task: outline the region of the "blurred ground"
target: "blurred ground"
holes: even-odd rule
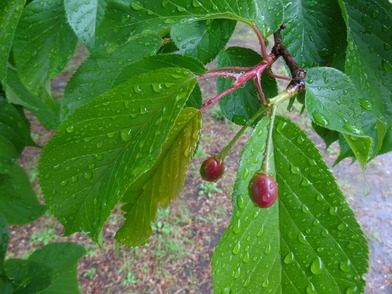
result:
[[[63,230],[56,220],[48,213],[33,223],[22,226],[10,226],[11,242],[8,257],[26,257],[34,250],[52,241],[74,241],[84,246],[88,252],[81,260],[79,268],[79,279],[82,293],[172,293],[176,294],[193,293],[211,293],[211,277],[210,262],[213,249],[230,220],[231,206],[230,196],[239,156],[247,136],[243,136],[229,155],[226,165],[225,177],[217,184],[206,183],[201,181],[198,170],[203,159],[220,151],[239,128],[222,118],[222,113],[216,108],[211,108],[204,117],[204,124],[201,143],[189,170],[183,193],[166,209],[159,210],[157,221],[154,225],[154,232],[148,245],[138,248],[127,248],[114,244],[113,237],[122,220],[120,214],[115,210],[104,230],[105,242],[103,248],[99,248],[82,234],[75,234],[70,237],[61,237]],[[371,268],[366,276],[367,284],[366,293],[392,293],[392,186],[391,182],[392,164],[392,154],[377,157],[367,168],[364,175],[357,163],[351,164],[347,159],[332,169],[340,185],[352,207],[368,239],[371,250]],[[288,114],[309,134],[323,154],[330,168],[337,156],[337,149],[335,144],[325,153],[323,141],[310,130],[310,122],[304,115],[300,116],[296,111]],[[20,162],[28,171],[36,191],[40,194],[40,189],[37,179],[37,163],[40,150],[27,147]],[[251,47],[255,39],[251,32],[240,26],[231,41],[231,45]],[[53,84],[53,88],[60,95],[70,75],[82,60],[79,58],[69,65],[66,73],[61,75]],[[32,127],[34,138],[39,144],[45,144],[53,133],[44,129],[30,116],[33,122]],[[213,81],[207,81],[203,86],[204,97],[211,98],[215,90]]]

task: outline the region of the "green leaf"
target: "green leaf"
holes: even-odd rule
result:
[[[85,253],[84,248],[76,244],[68,242],[62,243],[55,243],[47,245],[33,252],[27,260],[11,259],[5,263],[6,274],[13,282],[16,287],[15,291],[12,293],[36,293],[45,289],[52,285],[56,286],[58,282],[64,281],[64,277],[69,276],[69,271],[73,271],[76,267],[78,259],[82,257]],[[77,278],[72,278],[73,283],[66,286],[65,291],[76,288],[74,282]]]
[[[210,20],[200,21],[188,24],[179,24],[172,27],[171,32],[172,39],[176,45],[184,55],[191,56],[200,60],[205,64],[209,62],[216,57],[221,50],[225,47],[235,29],[236,21],[220,19]]]
[[[363,117],[366,109],[350,79],[343,73],[333,68],[313,68],[308,70],[306,84],[307,84],[305,101],[306,105],[306,110],[311,119],[317,124],[325,128],[343,133],[347,138],[351,137],[349,143],[353,150],[356,157],[363,167],[366,164],[369,157],[372,143],[372,139],[365,134]],[[355,144],[350,144],[351,141],[361,141],[360,146]]]
[[[123,225],[118,231],[116,235],[116,240],[128,246],[139,246],[145,244],[152,231],[151,224],[155,219],[157,209],[159,203],[165,207],[169,204],[170,200],[175,199],[182,189],[184,184],[187,169],[198,142],[202,116],[200,112],[192,108],[187,108],[182,111],[177,119],[175,124],[162,148],[162,152],[153,167],[130,186],[122,200],[125,204],[122,208],[126,213],[125,215],[126,219]]]
[[[106,41],[114,45],[119,45],[127,41],[130,34],[137,34],[146,30],[154,31],[164,35],[175,24],[181,23],[183,24],[200,20],[219,18],[223,18],[243,21],[250,24],[255,23],[261,31],[264,36],[270,35],[281,25],[283,16],[283,5],[281,1],[269,0],[260,1],[256,0],[245,0],[209,1],[194,0],[190,1],[186,0],[173,1],[163,0],[160,4],[155,1],[145,0],[132,1],[125,3],[120,0],[114,0],[109,3],[106,12],[102,25],[98,28],[97,36],[102,44]]]
[[[0,44],[2,44],[0,47],[0,82],[5,79],[6,75],[8,58],[9,56],[13,41],[15,32],[17,25],[25,4],[26,0],[2,0],[0,3]]]
[[[4,258],[8,247],[9,241],[9,237],[8,228],[6,220],[2,214],[0,212],[0,279],[3,272],[3,270]],[[0,293],[4,293],[2,292],[0,292]],[[0,287],[1,290],[1,285]]]
[[[45,127],[49,129],[54,129],[58,127],[59,123],[59,102],[51,96],[48,90],[41,87],[38,91],[34,91],[35,94],[26,88],[26,87],[20,79],[16,71],[12,68],[8,68],[7,79],[6,95],[9,102],[15,104],[20,105],[24,107],[34,113],[39,120],[41,124]]]
[[[285,5],[283,24],[286,24],[286,29],[282,31],[282,35],[284,43],[297,63],[304,67],[309,67],[322,66],[332,62],[339,52],[344,51],[346,42],[345,27],[338,3],[334,0],[325,0],[321,2],[313,0],[311,1],[293,0],[282,0]]]
[[[131,79],[74,111],[61,125],[58,131],[43,149],[40,162],[40,178],[46,201],[65,228],[65,235],[78,231],[85,231],[97,241],[104,222],[127,189],[140,175],[149,170],[160,153],[163,144],[179,113],[195,84],[194,75],[187,70],[182,69],[166,68],[140,75]]]
[[[323,127],[319,126],[319,125],[312,122],[312,126],[313,128],[316,132],[324,141],[326,145],[326,149],[333,143],[339,139],[339,133],[335,131],[332,131]]]
[[[383,152],[392,150],[392,145],[389,140],[384,140],[384,136],[391,136],[392,132],[392,101],[391,97],[392,87],[392,56],[391,52],[392,44],[392,32],[390,24],[392,21],[392,5],[387,1],[381,0],[369,1],[361,0],[355,1],[339,0],[347,26],[347,37],[348,45],[346,54],[345,71],[351,79],[358,90],[359,98],[368,111],[363,116],[364,123],[367,127],[365,132],[372,138],[374,143],[371,154],[371,158],[375,157],[383,148]]]
[[[13,286],[11,282],[12,281],[9,281],[7,277],[4,277],[0,275],[0,293],[5,294],[9,294],[13,293]]]
[[[20,166],[15,163],[9,170],[9,172],[5,174],[0,174],[0,212],[6,219],[9,224],[23,224],[31,222],[40,216],[46,211],[46,207],[40,204],[36,197],[36,195],[32,188],[26,172]]]
[[[23,150],[27,142],[29,134],[29,127],[22,116],[14,106],[5,102],[5,101],[0,98],[0,174],[9,172],[13,164],[17,159]]]
[[[237,124],[244,125],[262,106],[255,86],[252,80],[250,80],[244,86],[220,99],[219,102],[223,112],[227,118]],[[253,66],[261,62],[262,58],[259,54],[250,49],[238,47],[231,47],[219,54],[217,62],[217,67],[232,67],[236,66],[245,67]],[[277,87],[276,80],[272,78],[265,72],[261,78],[263,91],[266,98],[274,97],[277,93]],[[232,86],[232,79],[217,78],[217,88],[218,92],[221,92]]]
[[[268,209],[261,209],[254,206],[248,195],[248,183],[255,172],[259,170],[262,162],[267,129],[266,118],[262,119],[253,132],[242,154],[237,178],[234,189],[233,217],[229,226],[215,250],[213,258],[213,280],[215,293],[340,293],[353,292],[362,293],[365,283],[362,276],[368,269],[368,249],[366,240],[333,176],[313,143],[300,128],[286,118],[277,117],[273,137],[276,177],[279,189],[278,202]]]
[[[43,85],[51,78],[58,75],[72,56],[77,44],[77,39],[67,22],[64,9],[64,4],[62,0],[35,0],[26,6],[22,14],[15,36],[13,51],[18,73],[26,86],[31,90],[37,89],[37,85]]]
[[[118,85],[124,82],[132,77],[155,70],[163,68],[174,67],[179,67],[188,69],[197,75],[203,74],[207,71],[203,64],[198,60],[191,57],[179,55],[180,54],[160,54],[147,57],[130,64],[122,69],[120,74],[116,79],[114,85]]]
[[[65,271],[53,281],[51,286],[40,292],[40,294],[80,294],[78,282],[78,278],[77,263],[73,264],[75,265],[69,267],[69,270]]]
[[[107,0],[80,1],[78,0],[65,0],[64,3],[68,21],[70,25],[76,34],[83,43],[89,48],[94,48],[95,44],[95,32],[103,18]]]
[[[112,88],[115,81],[126,66],[144,57],[155,53],[159,50],[161,43],[161,39],[154,33],[148,33],[129,38],[128,42],[121,47],[114,51],[108,48],[96,52],[89,57],[78,69],[67,84],[65,91],[61,109],[61,117],[63,120],[73,111],[77,108],[91,101]]]

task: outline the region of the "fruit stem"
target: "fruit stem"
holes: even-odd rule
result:
[[[268,131],[268,135],[266,149],[265,155],[262,167],[260,171],[261,171],[267,174],[268,175],[270,175],[270,168],[269,163],[270,159],[270,155],[272,147],[272,137],[274,126],[274,122],[276,114],[276,109],[277,107],[274,103],[272,106],[272,111],[270,119],[270,123]]]
[[[228,153],[234,145],[238,139],[242,136],[246,129],[259,117],[268,109],[264,107],[261,107],[248,121],[239,131],[231,140],[225,148],[217,155],[216,154],[216,158],[222,161],[224,160]]]
[[[285,90],[273,98],[267,100],[266,105],[268,107],[275,104],[278,104],[287,100],[305,88],[305,83],[301,80],[299,80],[293,79],[289,84]]]

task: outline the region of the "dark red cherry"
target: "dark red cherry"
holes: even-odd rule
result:
[[[267,208],[273,205],[277,199],[278,193],[278,187],[276,182],[274,178],[266,174],[261,172],[257,172],[250,181],[248,189],[250,197],[256,206],[263,208]]]
[[[200,170],[201,177],[205,180],[210,182],[214,182],[216,181],[223,175],[224,171],[224,165],[223,161],[218,160],[216,157],[208,157],[202,164]]]

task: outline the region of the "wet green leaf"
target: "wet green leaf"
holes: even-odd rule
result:
[[[366,111],[363,118],[366,128],[364,132],[373,139],[373,144],[370,157],[372,158],[381,152],[384,153],[392,150],[392,145],[390,140],[384,140],[385,136],[390,137],[392,134],[392,101],[391,97],[392,87],[392,32],[390,24],[392,23],[392,5],[386,1],[382,0],[368,1],[363,0],[355,1],[339,0],[347,26],[347,37],[348,45],[346,54],[345,71],[351,79],[358,90],[359,98],[363,107]]]
[[[233,196],[233,216],[229,226],[215,250],[212,264],[214,288],[216,293],[301,293],[344,293],[351,291],[360,293],[364,290],[365,282],[362,278],[368,267],[368,249],[366,240],[333,176],[313,143],[300,128],[286,118],[277,116],[273,138],[276,177],[279,189],[278,202],[268,209],[261,209],[254,206],[248,195],[248,183],[255,172],[260,169],[264,154],[268,118],[261,120],[253,132],[242,154]]]
[[[195,84],[194,75],[188,70],[171,68],[167,68],[140,75],[123,83],[76,110],[64,121],[55,135],[43,150],[40,162],[40,178],[46,201],[65,228],[65,234],[70,234],[76,231],[84,231],[96,241],[107,217],[131,184],[141,175],[152,167],[161,151],[165,139]]]
[[[216,57],[221,50],[225,47],[234,30],[236,25],[236,21],[220,19],[208,20],[185,24],[179,24],[172,27],[171,32],[171,36],[178,48],[180,49],[181,53],[187,56],[191,56],[200,60],[205,64],[209,62]]]
[[[146,33],[134,37],[130,37],[125,44],[116,50],[112,50],[109,48],[105,48],[94,53],[79,67],[68,83],[65,90],[61,108],[61,117],[63,120],[77,108],[91,101],[112,88],[116,80],[121,73],[122,69],[140,59],[146,56],[156,53],[161,45],[161,39],[154,33]]]
[[[368,160],[372,144],[372,140],[365,132],[364,116],[366,111],[362,106],[362,102],[358,95],[356,90],[350,79],[343,73],[333,68],[328,68],[313,68],[308,70],[306,82],[306,96],[305,100],[306,106],[306,110],[313,122],[325,128],[336,131],[344,134],[356,157],[363,167],[364,167]]]
[[[12,45],[16,28],[21,14],[26,1],[24,0],[2,0],[0,3],[0,45],[0,83],[6,77],[7,65],[8,59]]]
[[[346,39],[345,30],[345,26],[338,3],[334,0],[325,0],[321,2],[314,0],[307,1],[295,0],[283,0],[285,6],[283,23],[286,25],[286,29],[282,31],[282,36],[284,43],[297,63],[304,67],[312,67],[330,64],[336,56],[345,49]]]
[[[56,99],[51,96],[48,90],[41,87],[38,91],[34,91],[34,93],[28,89],[26,87],[20,79],[16,71],[12,68],[8,68],[7,77],[7,83],[6,92],[7,100],[11,103],[15,104],[20,105],[31,111],[39,120],[42,125],[49,129],[54,129],[58,127],[59,123],[59,110],[60,108],[59,103]]]
[[[281,25],[283,16],[283,5],[281,1],[271,0],[260,1],[254,0],[233,0],[221,1],[181,0],[174,2],[164,0],[160,1],[140,0],[133,0],[128,3],[118,0],[108,3],[106,14],[101,26],[98,29],[97,36],[102,44],[106,41],[116,46],[126,42],[130,34],[137,34],[146,30],[150,30],[158,32],[163,36],[175,24],[183,24],[206,19],[224,18],[243,21],[249,23],[255,23],[259,28],[264,36],[270,35]]]
[[[40,204],[32,188],[28,177],[24,169],[15,163],[10,168],[8,173],[4,174],[0,174],[0,214],[3,214],[8,223],[13,224],[23,224],[31,222],[42,215],[46,211],[46,207]]]
[[[77,288],[76,269],[78,259],[82,257],[85,253],[84,248],[74,243],[65,242],[63,243],[55,243],[47,245],[33,252],[27,260],[15,259],[6,260],[5,269],[7,275],[13,282],[15,289],[13,293],[17,294],[28,293],[52,293],[50,292],[39,292],[53,286],[55,286],[64,281],[69,275],[71,270],[76,276],[69,280],[70,284],[64,286],[63,290],[66,293],[74,293],[66,291]]]
[[[3,272],[3,270],[4,258],[8,247],[9,241],[8,227],[7,224],[6,220],[2,214],[0,212],[0,279]],[[2,289],[0,285],[0,290]],[[1,281],[0,283],[1,285]]]
[[[90,48],[94,48],[95,44],[95,34],[96,30],[103,18],[107,0],[93,0],[89,1],[69,0],[64,0],[64,4],[67,16],[68,21],[70,25],[76,34],[79,38],[86,46]]]
[[[244,86],[220,99],[219,103],[225,116],[237,124],[244,125],[260,108],[262,106],[255,86],[252,80],[249,80]],[[250,49],[237,47],[231,47],[219,54],[217,62],[217,67],[231,67],[235,66],[246,67],[253,66],[261,62],[262,57],[254,51]],[[277,95],[277,87],[276,80],[264,72],[261,78],[263,91],[266,98],[271,98]],[[232,86],[233,79],[217,78],[217,87],[219,93]]]
[[[6,102],[0,97],[0,174],[9,172],[12,168],[13,164],[17,159],[22,152],[27,142],[29,135],[29,126],[26,122],[22,116],[14,106]]]
[[[139,246],[147,242],[148,238],[152,231],[151,224],[155,219],[158,204],[165,207],[180,193],[183,187],[187,170],[198,141],[201,127],[201,113],[195,109],[191,108],[185,108],[179,115],[173,128],[170,132],[166,141],[162,148],[162,152],[153,167],[130,186],[122,200],[126,204],[122,207],[125,212],[126,219],[123,225],[116,234],[116,240],[129,246]]]
[[[43,87],[49,79],[60,73],[72,56],[77,43],[77,38],[68,24],[66,18],[63,0],[54,0],[50,1],[44,0],[35,0],[26,6],[23,12],[15,34],[15,39],[13,49],[14,57],[18,73],[21,79],[30,90],[35,90],[39,87]]]

